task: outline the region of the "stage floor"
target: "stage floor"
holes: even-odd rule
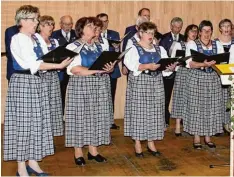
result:
[[[40,162],[41,168],[52,176],[129,176],[229,176],[229,167],[221,167],[209,168],[209,165],[214,164],[216,165],[229,163],[229,136],[226,134],[220,137],[214,137],[212,140],[216,143],[217,147],[215,151],[212,151],[205,146],[203,141],[202,143],[204,148],[201,150],[193,150],[192,143],[193,137],[175,137],[174,130],[175,121],[171,120],[171,125],[166,132],[164,140],[156,142],[156,148],[164,155],[161,157],[154,157],[147,152],[146,148],[147,144],[146,142],[142,142],[142,146],[145,157],[143,158],[136,158],[134,152],[134,144],[130,137],[123,137],[123,120],[115,120],[117,125],[121,126],[120,130],[112,130],[112,145],[108,146],[103,146],[99,148],[99,152],[109,160],[105,163],[97,163],[94,161],[87,161],[87,148],[84,148],[84,157],[86,161],[86,167],[79,167],[74,164],[74,148],[64,148],[64,136],[55,138],[55,142],[56,150],[55,155],[44,158],[42,162]],[[17,165],[15,161],[5,162],[2,159],[2,176],[15,176],[17,169]]]

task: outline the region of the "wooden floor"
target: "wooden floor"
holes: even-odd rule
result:
[[[116,120],[116,124],[121,125],[121,130],[112,130],[112,138],[113,144],[109,146],[103,146],[99,148],[99,152],[109,160],[105,163],[97,163],[94,161],[90,161],[86,160],[86,167],[80,167],[76,166],[73,159],[74,155],[74,151],[73,148],[64,148],[64,136],[55,138],[56,151],[55,155],[44,158],[42,162],[40,162],[41,168],[46,172],[54,176],[131,176],[206,176],[229,176],[229,167],[221,167],[209,168],[209,164],[225,164],[229,163],[229,136],[225,135],[221,137],[214,137],[213,139],[217,146],[216,150],[212,151],[207,148],[200,150],[194,150],[192,147],[192,137],[177,137],[173,134],[175,122],[173,120],[171,126],[166,132],[164,140],[156,142],[156,147],[164,154],[160,158],[151,156],[146,150],[146,142],[143,142],[143,149],[145,157],[141,159],[135,157],[134,152],[134,145],[131,139],[123,136],[123,120]],[[17,168],[16,162],[4,162],[2,159],[2,176],[14,176]],[[87,148],[84,148],[85,159],[87,159]]]

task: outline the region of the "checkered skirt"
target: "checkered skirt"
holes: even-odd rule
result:
[[[230,119],[231,115],[231,112],[229,108],[227,108],[227,103],[230,101],[231,97],[231,87],[229,86],[224,85],[226,86],[222,86],[222,90],[224,99],[225,107],[224,123],[225,124],[226,124],[230,123],[231,117]]]
[[[184,122],[184,131],[185,131],[193,135],[206,136],[211,136],[217,133],[223,133],[223,126],[224,106],[224,102],[220,79],[216,72],[207,73],[201,70],[195,69],[188,69],[188,76],[186,80],[185,91],[185,101],[183,114]]]
[[[111,120],[113,116],[113,107],[112,107],[110,84],[109,75],[104,75],[100,76],[71,76],[69,80],[67,91],[67,98],[66,109],[65,116],[66,114],[65,131],[65,143],[67,147],[82,147],[88,145],[97,146],[110,143],[110,132]]]
[[[6,101],[5,117],[4,124],[4,160],[14,160],[18,161],[35,160],[39,161],[45,156],[54,154],[53,136],[51,127],[49,101],[47,89],[48,86],[46,82],[42,82],[43,75],[40,77],[34,75],[20,74],[13,74],[10,80]]]
[[[164,118],[165,114],[165,98],[163,82],[161,73],[155,76],[145,75],[147,74],[141,74],[138,76],[133,76],[132,72],[130,72],[129,75],[127,90],[126,97],[125,109],[124,124],[124,136],[131,136],[135,140],[149,140],[147,141],[156,140],[162,140],[164,136],[164,132],[165,122]]]
[[[57,72],[58,71],[46,71],[48,72],[44,73],[45,77],[42,77],[46,80],[42,80],[46,82],[47,82],[48,86],[49,100],[50,104],[51,120],[52,128],[54,137],[55,136],[59,136],[63,135],[64,128],[63,127],[63,117],[62,106],[62,102],[61,95],[59,78]]]
[[[174,86],[173,91],[172,105],[171,118],[182,118],[184,106],[184,93],[186,78],[188,73],[187,71],[188,69],[184,67],[179,67],[178,71],[176,73]]]

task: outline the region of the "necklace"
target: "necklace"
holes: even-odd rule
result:
[[[200,38],[200,42],[208,49],[210,48],[208,47],[210,44],[211,40],[209,40],[209,42],[207,44],[203,43],[201,39]]]
[[[152,49],[153,47],[153,45],[151,45],[145,46],[140,43],[138,44],[144,48],[148,49]]]

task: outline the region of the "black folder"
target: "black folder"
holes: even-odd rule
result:
[[[166,70],[166,68],[167,66],[176,62],[178,58],[162,58],[156,63],[161,65],[157,70],[157,71],[161,71]]]
[[[126,53],[131,49],[131,47],[127,49],[123,52],[122,53],[113,51],[103,51],[101,54],[92,65],[89,69],[90,70],[103,70],[105,64],[116,61],[117,60],[118,62],[121,61],[121,60]]]
[[[109,39],[107,38],[109,45],[113,46],[113,44],[120,44],[124,39],[126,37],[132,32],[130,30],[128,33],[124,35],[124,37],[119,40]]]
[[[224,63],[228,64],[229,62],[229,58],[230,54],[229,52],[213,55],[209,56],[205,54],[198,52],[194,50],[190,49],[191,50],[192,60],[198,62],[202,63],[202,61],[203,63],[206,59],[208,62],[213,60],[216,61],[216,64]]]
[[[40,58],[45,62],[50,63],[60,63],[65,59],[69,57],[72,58],[77,55],[79,54],[77,53],[65,48],[65,46],[60,46],[55,49],[51,51]]]
[[[176,50],[176,57],[185,57],[185,50]]]
[[[224,51],[227,52],[229,52],[230,49],[228,47],[224,47]]]

